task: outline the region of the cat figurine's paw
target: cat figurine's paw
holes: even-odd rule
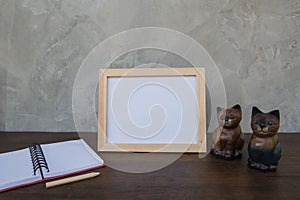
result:
[[[248,159],[248,166],[251,168],[266,172],[268,170],[268,166],[265,165],[261,163],[256,163],[258,162],[253,161],[250,159]]]
[[[239,159],[242,158],[242,151],[240,150],[236,150],[234,156],[235,159]]]
[[[225,151],[224,158],[226,160],[230,160],[234,159],[234,155],[232,151]]]
[[[212,154],[220,158],[222,158],[224,155],[224,151],[220,151],[219,149],[212,149],[211,152]]]

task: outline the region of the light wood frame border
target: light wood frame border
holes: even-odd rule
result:
[[[200,153],[206,152],[206,119],[205,86],[205,72],[204,68],[130,68],[122,69],[104,69],[99,71],[99,84],[98,107],[98,151],[102,151],[105,152],[109,151],[128,152],[181,152],[180,148],[181,149],[186,148],[185,152],[192,152],[197,153],[202,152]],[[158,77],[160,76],[196,76],[196,93],[198,101],[198,140],[196,144],[123,144],[107,143],[107,132],[106,128],[107,124],[107,91],[108,87],[107,82],[109,77]],[[167,150],[164,150],[164,146],[168,145]]]

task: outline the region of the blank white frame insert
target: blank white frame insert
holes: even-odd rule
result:
[[[131,68],[129,69],[110,69],[100,70],[99,79],[98,120],[98,150],[103,151],[148,152],[206,152],[205,85],[204,68]]]

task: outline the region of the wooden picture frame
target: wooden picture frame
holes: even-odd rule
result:
[[[204,68],[130,68],[124,69],[108,69],[100,70],[99,75],[98,121],[98,151],[107,152],[107,151],[132,152],[206,152],[206,122],[205,89],[205,73]],[[159,108],[161,113],[163,111],[164,115],[172,119],[175,123],[165,123],[162,127],[173,131],[172,126],[178,126],[179,131],[176,132],[160,130],[153,136],[136,138],[136,136],[128,135],[120,128],[119,124],[115,124],[118,118],[125,122],[122,117],[115,113],[116,110],[122,114],[121,109],[113,109],[123,103],[128,103],[125,105],[131,105],[129,99],[122,99],[122,96],[119,96],[120,91],[126,91],[120,89],[119,93],[116,88],[123,86],[129,85],[133,82],[139,88],[144,89],[137,93],[131,92],[131,95],[139,94],[140,97],[150,101],[164,95],[153,96],[153,92],[157,92],[156,88],[171,94],[161,99],[168,103],[164,105],[169,106],[170,102],[179,102],[179,108],[173,109],[174,106],[169,109],[172,112],[177,109],[179,114],[174,114],[166,115],[165,109]],[[190,98],[186,100],[181,93],[191,90],[194,95],[194,101],[188,102]],[[181,89],[185,83],[191,89]],[[142,106],[144,104],[132,103],[134,109],[138,105]],[[182,100],[187,101],[183,103],[173,100],[173,98]],[[195,132],[189,130],[190,127],[196,127]],[[176,92],[172,92],[168,87],[173,87]],[[138,113],[144,108],[140,107],[137,112]],[[138,130],[145,130],[147,128],[142,129],[140,125]],[[164,86],[170,82],[171,86]],[[158,119],[162,114],[157,114]],[[169,120],[165,116],[165,121]],[[180,114],[185,116],[184,119]],[[184,110],[187,107],[188,111]],[[126,138],[123,141],[122,137]],[[193,132],[193,135],[189,133]],[[144,134],[140,131],[139,133]],[[190,113],[184,114],[186,112]],[[184,135],[189,134],[189,136]]]

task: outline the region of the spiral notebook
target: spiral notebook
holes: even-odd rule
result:
[[[81,139],[41,145],[36,144],[24,149],[0,154],[0,161],[1,165],[0,172],[0,192],[1,192],[20,187],[45,181],[59,178],[70,175],[81,173],[104,166],[104,161]]]

